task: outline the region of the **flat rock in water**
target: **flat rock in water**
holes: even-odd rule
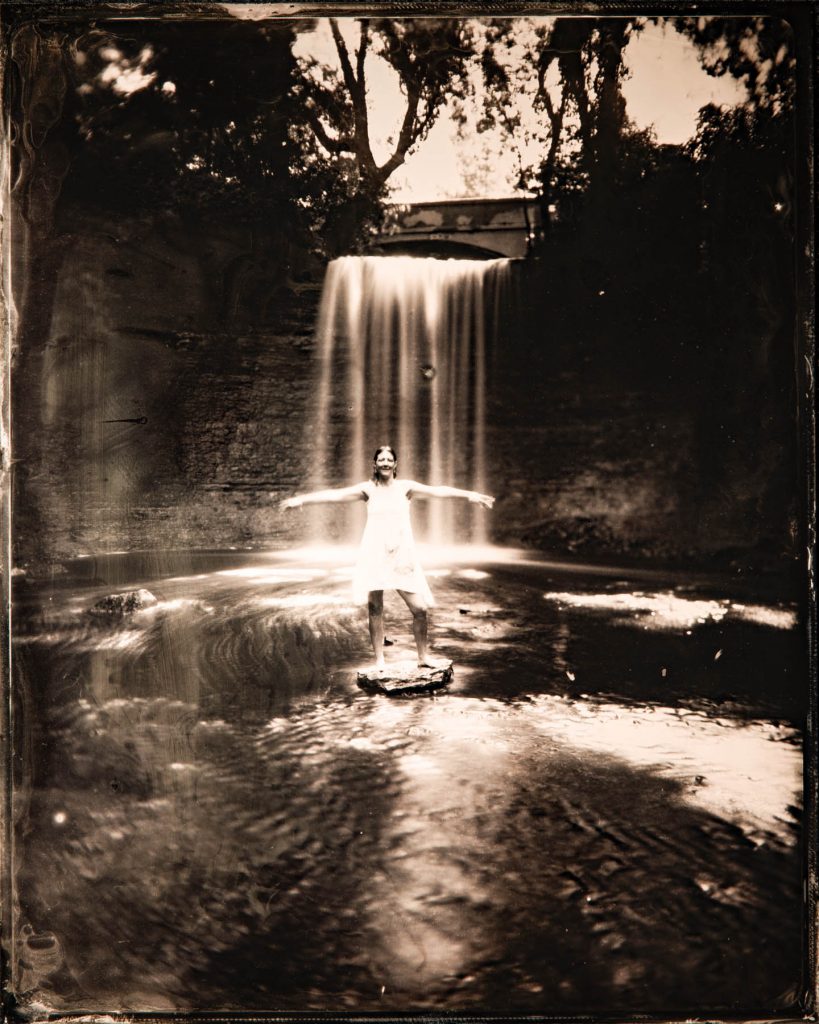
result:
[[[448,685],[453,675],[453,665],[451,661],[442,661],[434,667],[419,668],[414,662],[399,662],[392,664],[381,670],[371,667],[357,671],[357,683],[360,688],[370,691],[393,695],[431,692]]]

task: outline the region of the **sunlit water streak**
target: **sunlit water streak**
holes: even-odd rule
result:
[[[486,363],[497,327],[499,297],[508,283],[509,260],[443,260],[406,257],[346,257],[332,261],[327,270],[317,326],[317,383],[310,420],[310,449],[315,460],[309,477],[311,489],[362,481],[371,475],[370,453],[380,444],[390,444],[398,450],[401,476],[434,484],[448,484],[485,492],[488,488],[485,439]],[[486,542],[486,519],[478,510],[437,501],[417,514],[419,536],[439,542]],[[359,519],[334,508],[332,523],[347,522],[337,535],[349,541],[359,530]],[[313,539],[328,536],[328,516],[321,510],[311,512]]]
[[[616,614],[612,621],[633,625],[635,620],[646,628],[662,629],[687,628],[710,621],[719,622],[727,617],[744,620],[777,629],[788,630],[795,628],[798,622],[796,609],[745,604],[727,599],[706,600],[683,597],[672,592],[648,593],[638,591],[627,593],[590,593],[550,592],[543,595],[548,600],[572,607],[594,609]]]
[[[660,774],[685,783],[679,798],[738,825],[747,833],[762,836],[774,834],[783,842],[794,843],[795,837],[789,826],[792,819],[786,803],[799,805],[802,755],[797,729],[763,721],[748,721],[740,724],[692,710],[621,705],[611,702],[578,702],[550,696],[534,697],[535,727],[566,744],[656,769]]]

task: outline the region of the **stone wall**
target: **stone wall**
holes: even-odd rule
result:
[[[170,547],[278,547],[298,541],[299,518],[277,513],[278,499],[304,486],[304,468],[310,455],[304,419],[311,400],[313,333],[321,287],[321,268],[272,278],[249,266],[243,230],[229,224],[193,229],[166,215],[160,222],[124,224],[95,222],[74,226],[60,271],[49,334],[20,360],[15,377],[14,432],[26,432],[26,462],[17,492],[16,563],[38,568],[89,552]],[[758,512],[768,468],[758,461],[727,474],[720,490],[705,490],[693,467],[697,403],[668,400],[667,392],[600,372],[570,337],[550,332],[548,324],[520,325],[528,314],[508,308],[510,323],[494,348],[489,399],[490,485],[499,498],[491,519],[494,539],[505,544],[538,548],[562,556],[687,565],[728,564],[744,551],[775,560],[788,553],[781,523],[794,496],[782,495],[778,525]],[[244,265],[245,288],[237,293],[235,267]],[[531,286],[521,265],[522,293]]]
[[[321,280],[270,281],[266,301],[226,314],[222,282],[245,251],[243,233],[227,225],[194,233],[168,216],[157,222],[132,224],[88,223],[72,234],[60,269],[54,310],[47,336],[17,359],[14,384],[14,431],[27,455],[17,498],[16,546],[18,562],[40,564],[89,552],[165,546],[216,547],[287,542],[271,524],[269,494],[290,492],[299,480],[301,423],[307,400],[312,332]]]
[[[496,540],[571,556],[639,563],[727,568],[741,572],[781,568],[798,557],[799,479],[796,402],[791,396],[787,351],[777,367],[755,360],[754,351],[769,341],[745,336],[732,343],[740,351],[736,373],[727,384],[719,369],[719,346],[727,342],[707,333],[690,338],[685,352],[662,323],[639,326],[603,317],[598,333],[578,333],[571,309],[555,309],[563,294],[558,283],[545,302],[539,290],[554,268],[520,263],[511,325],[493,354],[489,407],[491,474],[504,500],[497,505]]]

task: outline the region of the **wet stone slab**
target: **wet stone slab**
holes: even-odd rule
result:
[[[381,693],[391,696],[406,694],[416,694],[432,692],[447,686],[453,677],[453,665],[451,661],[442,661],[433,667],[418,667],[413,661],[395,662],[382,670],[371,667],[357,671],[356,683],[359,687],[369,692]]]

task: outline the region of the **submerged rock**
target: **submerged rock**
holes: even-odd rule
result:
[[[359,687],[370,692],[377,692],[389,695],[424,693],[443,688],[451,681],[453,674],[453,665],[451,661],[445,661],[433,667],[420,668],[413,662],[399,662],[380,670],[373,667],[358,671],[356,680]]]
[[[89,614],[98,618],[109,618],[114,619],[144,608],[155,605],[159,602],[151,592],[143,588],[133,591],[108,595],[100,600],[89,609]]]

